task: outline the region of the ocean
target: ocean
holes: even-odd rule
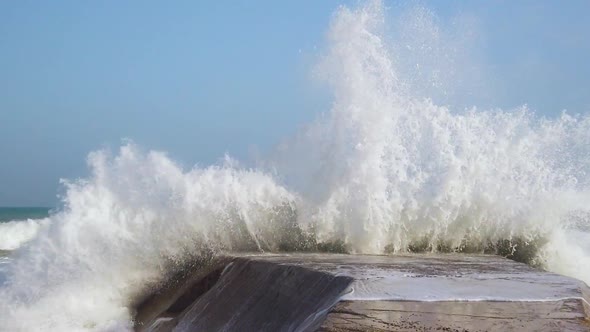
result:
[[[3,265],[10,262],[10,255],[13,250],[18,248],[25,243],[34,237],[41,226],[48,221],[50,209],[43,207],[0,207],[0,281],[3,280]]]
[[[63,204],[53,209],[0,209],[0,249],[5,253],[0,269],[0,331],[133,331],[135,303],[183,267],[228,252],[330,251],[355,254],[446,253],[489,253],[505,256],[540,268],[590,282],[590,116],[566,113],[554,118],[541,117],[525,106],[512,109],[487,108],[456,109],[435,103],[421,84],[431,82],[440,90],[456,82],[439,77],[415,81],[416,74],[406,64],[416,59],[414,51],[438,48],[436,20],[419,10],[410,12],[397,27],[412,29],[398,35],[428,36],[399,43],[388,35],[387,18],[379,1],[355,8],[340,7],[331,19],[325,48],[315,70],[334,95],[331,108],[293,137],[288,138],[253,166],[227,157],[217,164],[184,168],[164,152],[146,149],[128,142],[115,151],[99,150],[88,153],[88,176],[63,182]],[[442,56],[433,56],[431,63],[447,59]]]
[[[0,207],[0,223],[5,222],[17,220],[40,219],[47,218],[49,215],[50,208],[44,207]]]
[[[17,248],[35,236],[39,228],[48,221],[50,209],[43,207],[0,207],[0,255],[6,257],[9,251]]]

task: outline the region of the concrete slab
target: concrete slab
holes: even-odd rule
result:
[[[138,308],[138,331],[317,331],[507,331],[511,330],[542,331],[590,331],[588,301],[590,293],[587,285],[578,280],[535,269],[529,266],[496,256],[454,254],[436,255],[432,254],[381,256],[324,254],[243,254],[222,257],[209,264],[216,273],[203,276],[203,267],[184,275],[199,275],[170,283],[177,286],[158,292]]]
[[[371,255],[307,254],[285,254],[283,255],[262,255],[240,256],[252,259],[270,261],[275,263],[301,266],[323,272],[351,277],[355,280],[343,296],[343,300],[452,301],[542,301],[572,298],[589,298],[590,290],[586,284],[576,279],[540,270],[502,257],[489,255],[439,254],[416,254],[387,256]]]

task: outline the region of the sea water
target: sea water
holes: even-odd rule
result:
[[[132,330],[133,304],[136,299],[188,261],[226,251],[259,250],[272,251],[288,248],[322,248],[322,244],[335,244],[349,252],[391,254],[412,251],[485,251],[493,245],[515,252],[527,247],[528,262],[590,283],[590,117],[566,113],[554,118],[543,118],[525,106],[509,110],[472,108],[465,110],[438,105],[428,91],[441,91],[447,83],[444,78],[420,76],[407,68],[414,57],[404,55],[406,51],[421,48],[427,55],[431,41],[439,41],[435,23],[424,9],[409,13],[400,28],[409,27],[410,37],[420,32],[419,45],[397,44],[388,37],[388,22],[381,3],[375,2],[356,8],[339,7],[331,21],[325,50],[315,71],[333,93],[332,107],[295,137],[287,138],[258,167],[246,168],[228,156],[224,162],[206,167],[182,168],[163,152],[145,150],[129,142],[114,153],[101,149],[88,155],[89,177],[65,182],[64,204],[43,221],[3,222],[1,234],[16,234],[2,240],[9,253],[9,263],[3,264],[0,281],[0,329],[8,331],[46,330],[51,331]],[[441,56],[431,60],[429,70],[435,75],[437,62]],[[437,83],[423,90],[424,82]]]
[[[39,228],[42,225],[48,222],[49,213],[50,209],[42,207],[0,207],[0,251],[7,251],[16,249],[35,236]]]

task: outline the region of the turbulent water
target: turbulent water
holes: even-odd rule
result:
[[[524,107],[513,110],[455,110],[439,106],[416,89],[393,45],[388,45],[384,15],[378,2],[356,9],[340,8],[333,17],[328,36],[328,46],[317,70],[333,90],[332,108],[295,138],[288,139],[258,168],[246,169],[230,158],[220,165],[185,170],[161,152],[146,151],[127,143],[114,155],[105,150],[91,153],[87,159],[92,174],[86,179],[65,182],[64,206],[42,222],[4,223],[0,234],[24,233],[22,242],[16,235],[0,241],[6,249],[14,249],[7,264],[2,265],[0,296],[0,328],[7,331],[30,330],[123,330],[132,328],[132,302],[147,289],[190,260],[226,250],[344,250],[356,253],[391,253],[411,251],[492,251],[509,254],[524,249],[524,261],[590,282],[590,117],[564,114],[555,119],[540,118]]]
[[[0,207],[0,252],[12,250],[19,248],[23,244],[35,237],[40,227],[48,223],[49,208],[8,208]]]

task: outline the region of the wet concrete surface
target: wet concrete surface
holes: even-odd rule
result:
[[[440,255],[430,254],[382,256],[324,254],[241,254],[220,257],[206,267],[184,274],[183,278],[156,292],[138,307],[137,331],[385,331],[590,331],[588,302],[590,291],[582,281],[543,271],[496,256],[453,254]]]

